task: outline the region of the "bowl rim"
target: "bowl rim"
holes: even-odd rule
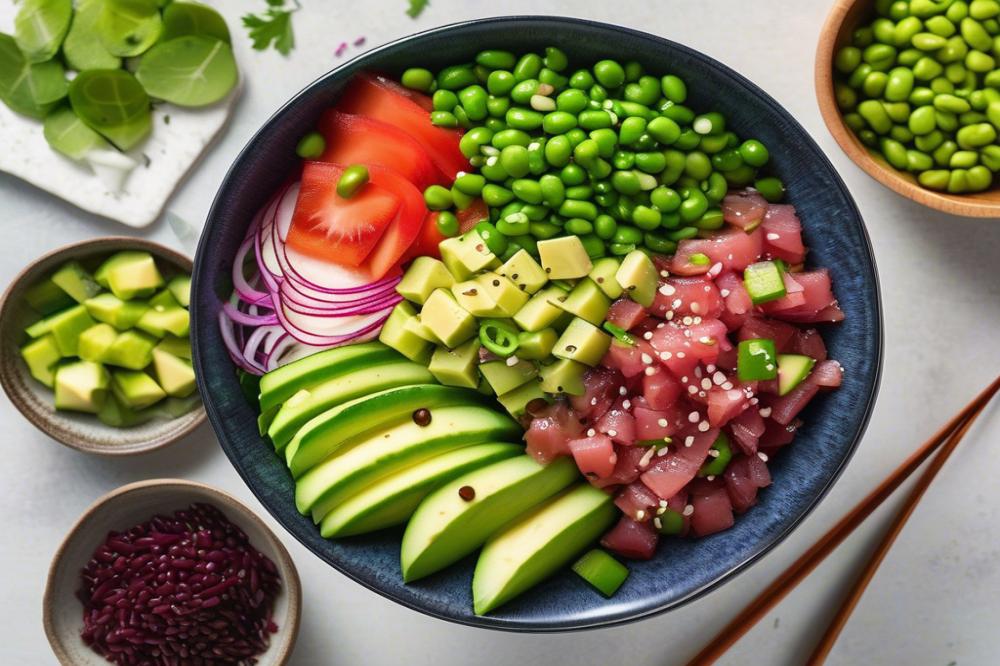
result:
[[[455,22],[409,34],[382,44],[339,64],[307,84],[273,112],[247,141],[228,168],[209,210],[195,257],[192,292],[197,294],[209,241],[208,228],[224,204],[222,198],[225,188],[241,163],[274,121],[322,82],[358,65],[377,54],[432,35],[473,26],[489,26],[493,24],[546,22],[562,24],[569,28],[588,27],[620,32],[642,39],[655,41],[725,71],[734,83],[782,115],[808,139],[818,162],[829,170],[859,224],[860,236],[875,288],[872,295],[874,322],[873,374],[870,391],[864,398],[864,414],[846,454],[823,486],[788,526],[733,566],[730,571],[670,603],[628,613],[620,617],[545,623],[511,620],[499,621],[489,616],[457,615],[441,612],[396,594],[393,590],[368,581],[347,567],[314,551],[306,535],[300,535],[295,527],[274,511],[265,499],[264,488],[256,488],[221,436],[217,438],[227,457],[245,483],[277,522],[316,557],[353,581],[387,599],[425,615],[460,625],[516,633],[563,633],[622,625],[655,616],[684,606],[714,590],[743,573],[786,539],[815,509],[827,495],[848,465],[862,440],[872,415],[880,386],[884,356],[884,320],[879,277],[871,240],[857,205],[833,164],[804,127],[769,94],[746,77],[720,61],[694,48],[661,36],[612,23],[581,18],[536,14],[517,14],[508,16],[493,16]],[[192,330],[196,371],[202,369],[202,359],[199,349],[199,310],[192,308]],[[216,433],[224,430],[222,419],[213,401],[205,401],[209,420]],[[204,375],[199,371],[197,377],[201,389]]]
[[[887,163],[881,156],[873,154],[847,127],[835,100],[834,87],[833,60],[839,35],[844,28],[848,13],[856,6],[863,4],[872,4],[870,0],[837,0],[831,7],[823,23],[815,55],[814,70],[814,86],[817,103],[825,125],[836,142],[849,159],[875,181],[908,199],[933,209],[959,216],[977,218],[1000,218],[1000,198],[994,202],[978,196],[985,193],[976,193],[972,195],[958,195],[927,189],[907,179],[904,174]],[[1000,181],[985,192],[993,192],[1000,197]]]
[[[139,455],[161,449],[183,439],[206,421],[207,415],[203,402],[192,411],[164,422],[169,424],[194,415],[183,427],[171,431],[168,435],[159,437],[126,449],[113,446],[93,445],[85,440],[77,439],[67,429],[54,426],[51,419],[28,408],[24,401],[18,397],[17,388],[10,380],[6,372],[0,372],[0,383],[8,399],[29,422],[46,435],[68,448],[86,453],[109,457],[123,457]],[[127,247],[148,251],[158,258],[168,261],[192,275],[194,261],[183,253],[154,241],[122,235],[93,237],[57,247],[34,259],[18,272],[0,297],[0,325],[21,303],[15,303],[13,296],[43,263],[56,263],[65,255],[93,247],[100,253],[100,245],[112,245],[106,250],[109,254]]]
[[[48,568],[42,600],[42,618],[45,635],[58,661],[65,666],[73,666],[73,661],[63,647],[62,641],[53,623],[53,609],[55,605],[55,577],[71,541],[83,535],[83,530],[98,511],[110,503],[121,500],[130,494],[154,488],[176,490],[197,490],[215,498],[224,510],[236,510],[241,516],[261,530],[276,552],[278,561],[276,565],[287,572],[288,576],[283,578],[283,590],[288,597],[288,614],[285,625],[289,627],[287,641],[278,647],[280,651],[275,666],[285,666],[289,661],[294,650],[300,627],[302,600],[301,583],[296,565],[284,545],[271,528],[251,509],[239,499],[225,491],[203,483],[177,478],[160,478],[133,482],[114,489],[94,500],[75,521],[61,541],[51,560]]]

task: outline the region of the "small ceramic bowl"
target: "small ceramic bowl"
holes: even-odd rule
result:
[[[275,535],[253,511],[231,495],[203,484],[177,479],[160,479],[139,482],[123,486],[100,498],[86,510],[69,532],[54,556],[49,571],[43,599],[43,623],[46,635],[59,662],[64,666],[106,666],[109,662],[88,647],[81,638],[83,608],[76,595],[81,583],[80,572],[110,531],[122,530],[146,521],[156,514],[169,514],[199,502],[211,504],[223,512],[228,519],[247,533],[252,546],[272,560],[280,573],[283,588],[275,602],[273,620],[278,626],[278,632],[271,635],[269,649],[259,657],[258,666],[281,666],[289,662],[298,632],[301,609],[301,586],[296,568],[288,552]]]
[[[176,418],[158,417],[144,424],[127,428],[118,428],[105,425],[93,415],[55,410],[52,390],[32,378],[19,352],[30,313],[23,293],[68,260],[95,261],[121,250],[138,250],[150,252],[158,261],[188,274],[192,269],[192,261],[187,257],[158,243],[127,237],[104,237],[76,243],[59,248],[43,256],[24,269],[11,283],[0,301],[0,384],[15,407],[40,430],[67,446],[83,452],[112,456],[140,454],[163,447],[184,437],[205,420],[205,408],[200,404],[190,411]]]
[[[947,213],[968,217],[1000,217],[1000,186],[996,183],[988,191],[959,195],[930,190],[919,185],[912,174],[898,170],[892,166],[878,153],[867,148],[845,124],[842,113],[837,105],[834,92],[834,56],[849,40],[855,28],[865,22],[871,22],[873,11],[873,0],[835,0],[822,30],[815,60],[815,83],[817,99],[823,119],[834,138],[848,157],[870,176],[888,188],[918,203]]]

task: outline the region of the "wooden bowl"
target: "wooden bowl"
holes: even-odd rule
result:
[[[125,485],[100,498],[86,510],[69,532],[54,556],[49,571],[43,598],[43,624],[46,635],[59,663],[65,666],[106,666],[108,662],[84,643],[80,635],[83,625],[83,606],[75,595],[81,584],[80,572],[111,530],[120,531],[148,520],[156,514],[169,514],[197,502],[209,503],[220,509],[231,522],[244,530],[253,546],[273,561],[281,575],[282,589],[275,602],[273,618],[278,627],[277,633],[271,635],[269,649],[259,657],[259,666],[281,666],[289,662],[298,632],[301,610],[301,586],[296,568],[288,552],[275,535],[252,510],[227,493],[203,484],[177,479],[157,479]]]
[[[110,456],[133,455],[161,448],[182,438],[204,422],[206,415],[202,404],[177,418],[158,417],[146,423],[128,428],[117,428],[103,424],[93,415],[55,410],[52,390],[33,379],[19,352],[22,343],[24,326],[30,313],[24,298],[24,292],[68,260],[93,261],[121,250],[140,250],[149,252],[160,262],[186,273],[191,273],[192,263],[189,258],[162,245],[144,240],[126,237],[104,237],[76,243],[59,248],[39,258],[22,271],[11,283],[0,301],[0,384],[15,407],[35,426],[54,439],[69,447],[83,452]]]
[[[983,192],[958,195],[927,189],[919,185],[912,174],[898,170],[892,166],[879,154],[867,148],[846,125],[841,112],[836,103],[834,91],[834,57],[837,51],[848,42],[854,29],[864,22],[870,20],[873,12],[873,2],[869,0],[835,0],[821,32],[815,63],[815,82],[817,98],[824,122],[843,151],[870,176],[892,190],[918,203],[947,213],[968,217],[1000,217],[1000,186],[996,181],[991,189]]]

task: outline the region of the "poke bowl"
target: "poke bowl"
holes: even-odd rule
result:
[[[475,626],[522,631],[563,631],[625,622],[677,607],[729,579],[786,537],[832,486],[860,440],[873,405],[881,363],[881,312],[874,261],[860,214],[832,166],[797,122],[754,84],[703,54],[646,33],[581,20],[545,17],[483,19],[432,30],[375,49],[318,79],[275,113],[236,159],[212,206],[196,258],[192,302],[195,366],[210,420],[237,471],[281,524],[332,567],[388,598],[432,616]]]

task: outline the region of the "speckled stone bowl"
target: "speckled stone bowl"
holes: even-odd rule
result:
[[[0,303],[0,384],[15,407],[40,430],[68,447],[88,453],[110,456],[134,455],[161,448],[180,439],[192,431],[205,420],[205,409],[200,404],[190,411],[176,418],[158,417],[146,423],[128,428],[118,428],[105,425],[93,415],[55,410],[53,391],[32,378],[19,352],[30,312],[24,300],[24,292],[69,260],[98,260],[121,250],[140,250],[150,252],[156,260],[183,272],[190,272],[193,264],[187,257],[164,246],[150,241],[125,237],[103,237],[76,243],[59,248],[39,258],[20,273],[8,287]]]
[[[876,271],[867,235],[857,208],[831,164],[801,126],[768,95],[728,67],[683,46],[642,32],[580,20],[548,17],[519,17],[479,20],[432,30],[379,47],[323,76],[279,109],[248,144],[225,177],[206,224],[196,259],[192,310],[196,365],[211,422],[234,466],[268,509],[296,538],[336,569],[390,599],[434,616],[476,626],[525,631],[559,631],[625,622],[673,608],[723,583],[782,540],[831,487],[856,447],[872,409],[881,363],[882,327]],[[229,277],[231,261],[255,212],[296,166],[295,144],[337,96],[352,75],[363,70],[378,70],[397,75],[408,66],[440,67],[469,60],[482,48],[539,51],[550,44],[565,49],[573,63],[592,63],[602,58],[636,59],[652,72],[673,72],[688,81],[692,107],[722,111],[739,135],[761,139],[770,149],[775,172],[783,179],[803,221],[812,264],[829,268],[847,321],[824,331],[831,354],[847,368],[843,387],[816,400],[803,415],[806,423],[795,443],[772,461],[773,486],[761,492],[759,504],[738,518],[732,529],[697,540],[664,539],[653,561],[630,563],[631,577],[611,600],[606,600],[573,573],[565,571],[485,618],[472,614],[470,583],[474,557],[416,584],[403,585],[399,568],[399,532],[390,530],[362,537],[334,541],[322,539],[313,523],[295,510],[292,480],[284,464],[257,432],[256,415],[243,397],[215,322],[223,300],[232,288]]]

